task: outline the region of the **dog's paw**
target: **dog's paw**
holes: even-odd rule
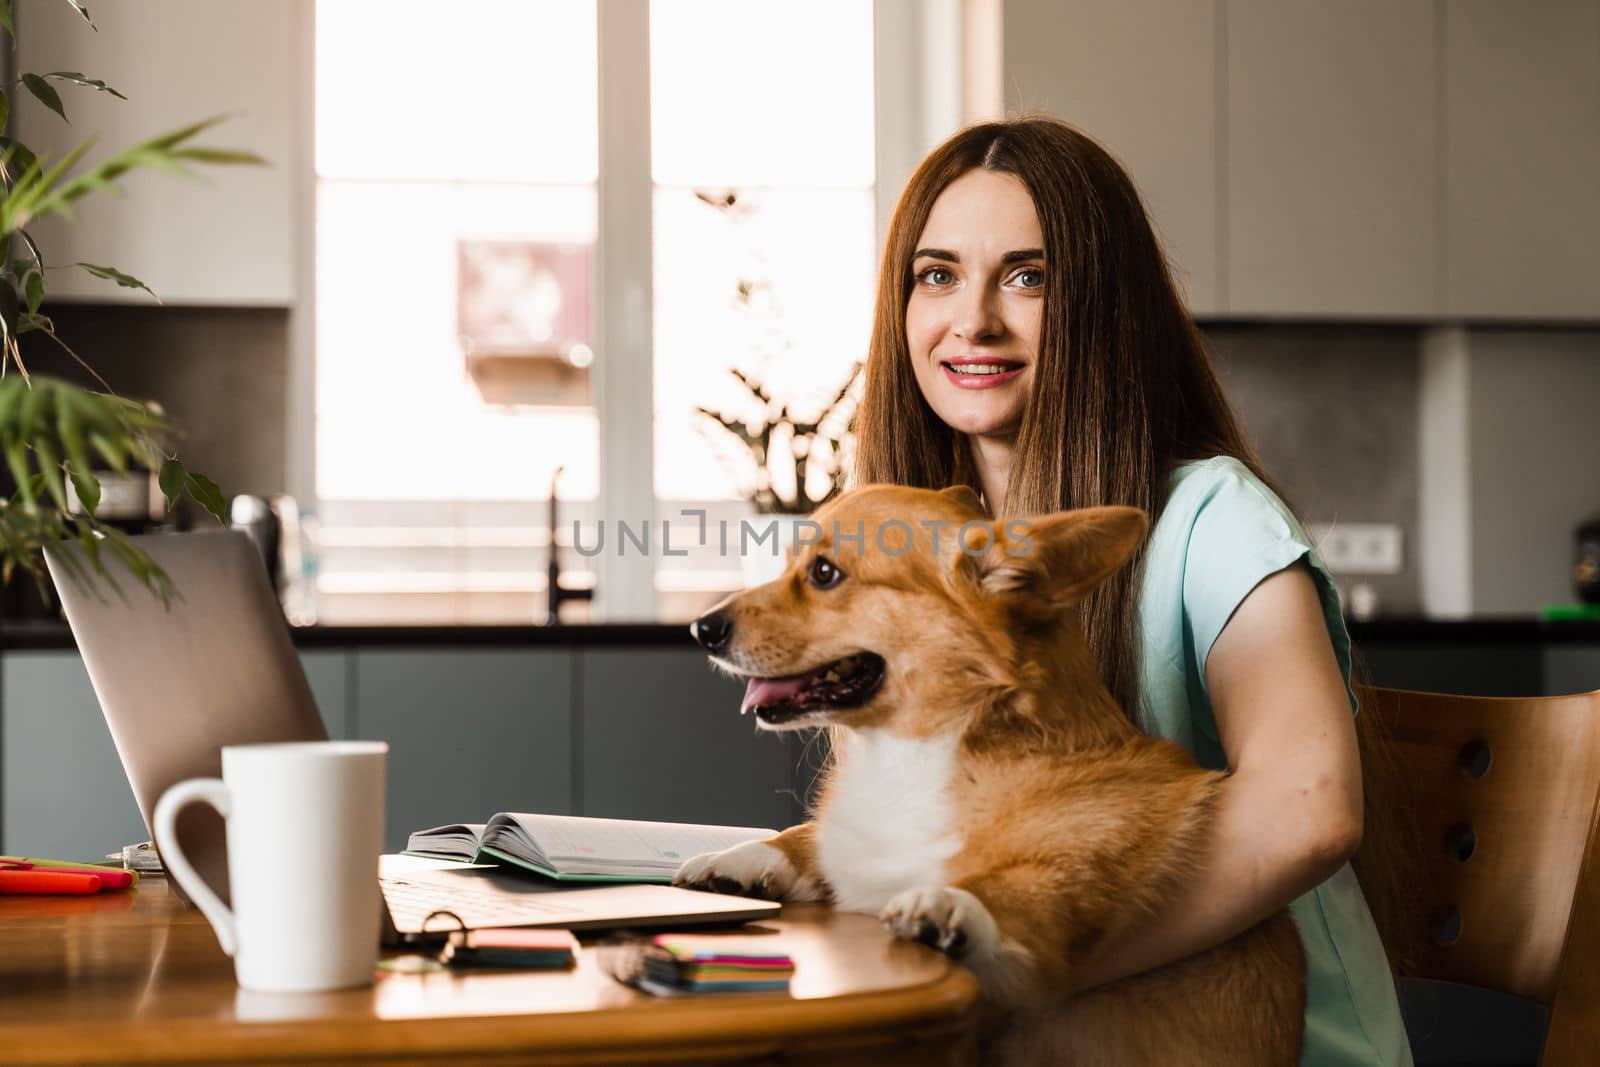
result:
[[[702,854],[684,862],[674,879],[674,885],[735,895],[750,896],[793,903],[822,901],[825,895],[816,880],[797,871],[783,851],[765,842],[757,841],[744,843],[719,852]]]
[[[993,956],[999,941],[999,930],[994,918],[978,898],[966,890],[947,886],[902,891],[890,899],[879,917],[897,938],[925,943],[957,959],[972,958],[983,959]]]

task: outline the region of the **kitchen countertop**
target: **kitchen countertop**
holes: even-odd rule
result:
[[[666,623],[608,623],[561,625],[400,625],[314,626],[291,630],[295,646],[306,648],[452,646],[631,647],[694,648],[686,621]],[[1422,617],[1392,617],[1348,624],[1354,642],[1422,644],[1600,644],[1600,620],[1546,621],[1534,616],[1501,616],[1463,619],[1434,619]],[[75,645],[64,621],[0,622],[0,649],[38,650],[67,649]]]
[[[507,646],[588,647],[621,646],[694,647],[686,622],[640,623],[536,625],[334,625],[291,628],[293,643],[300,648],[442,646],[502,647]],[[76,646],[65,622],[42,620],[0,623],[0,649],[64,649]]]

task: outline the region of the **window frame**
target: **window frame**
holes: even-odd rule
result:
[[[654,482],[653,193],[650,137],[639,132],[636,116],[650,114],[650,0],[597,0],[597,42],[599,147],[593,314],[595,408],[599,425],[601,482],[596,514],[632,522],[658,514]],[[969,0],[874,0],[875,231],[879,255],[897,196],[921,157],[962,121],[962,17]],[[318,182],[315,166],[315,0],[301,0],[294,6],[299,23],[299,130],[294,191],[296,289],[289,320],[287,471],[289,493],[317,510],[316,473],[316,210]],[[607,552],[583,562],[593,568],[596,588],[592,619],[608,623],[658,620],[657,554]]]

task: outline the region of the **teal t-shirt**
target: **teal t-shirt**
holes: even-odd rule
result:
[[[1226,762],[1207,692],[1204,668],[1212,645],[1240,603],[1265,578],[1305,558],[1317,586],[1330,638],[1349,689],[1351,670],[1350,644],[1332,577],[1315,554],[1301,526],[1277,496],[1235,458],[1219,457],[1182,464],[1172,475],[1171,495],[1147,542],[1139,606],[1142,637],[1142,691],[1139,723],[1148,733],[1179,743],[1207,767],[1225,768]],[[1332,877],[1291,904],[1308,959],[1306,1025],[1301,1063],[1309,1067],[1356,1065],[1409,1065],[1412,1061],[1389,966],[1376,929],[1351,867],[1347,864]]]

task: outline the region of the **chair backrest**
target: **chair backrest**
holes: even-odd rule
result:
[[[1363,687],[1358,693],[1369,811],[1365,841],[1357,861],[1380,929],[1402,976],[1452,981],[1506,992],[1553,1006],[1545,1059],[1582,1035],[1585,1045],[1600,1032],[1600,846],[1595,829],[1600,794],[1600,691],[1570,696],[1527,698],[1469,697]],[[1385,870],[1393,881],[1388,887],[1371,885]]]

